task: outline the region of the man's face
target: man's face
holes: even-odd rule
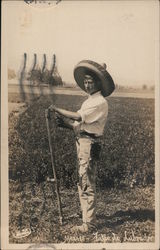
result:
[[[92,94],[98,91],[99,91],[99,89],[97,85],[92,76],[88,75],[86,75],[84,79],[84,84],[85,90],[88,94]]]

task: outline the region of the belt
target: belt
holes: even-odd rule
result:
[[[80,131],[79,135],[83,137],[84,136],[90,137],[94,139],[100,138],[100,136],[97,136],[93,133],[89,133],[85,131]]]

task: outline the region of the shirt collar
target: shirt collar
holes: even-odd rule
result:
[[[99,91],[93,94],[88,96],[88,98],[93,98],[97,96],[101,95],[101,91]]]

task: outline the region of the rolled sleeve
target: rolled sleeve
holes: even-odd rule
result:
[[[84,123],[85,119],[85,115],[83,111],[83,109],[82,111],[81,109],[76,112],[79,113],[81,117],[82,121],[81,119],[81,123]]]

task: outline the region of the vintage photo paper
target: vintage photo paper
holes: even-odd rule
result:
[[[1,94],[1,249],[5,250],[16,249],[159,249],[159,159],[160,121],[159,114],[160,110],[159,65],[159,0],[135,1],[131,0],[123,1],[96,1],[75,1],[59,0],[45,1],[25,0],[2,1]]]

